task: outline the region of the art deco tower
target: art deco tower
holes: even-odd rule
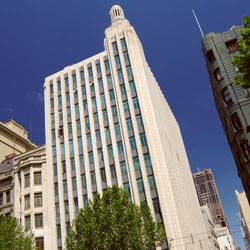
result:
[[[163,245],[163,249],[167,249],[167,245],[171,245],[175,249],[206,249],[207,239],[200,233],[205,231],[201,213],[186,153],[178,125],[147,63],[141,43],[134,29],[126,18],[120,6],[113,6],[110,11],[111,21],[111,26],[105,30],[104,51],[78,63],[69,66],[45,79],[46,150],[47,154],[47,165],[49,166],[48,183],[51,187],[49,215],[51,235],[53,237],[51,249],[61,249],[64,245],[67,229],[74,218],[78,208],[84,207],[96,192],[101,192],[111,185],[119,185],[128,191],[132,201],[138,204],[143,200],[147,201],[156,220],[163,223],[167,234],[167,242]]]

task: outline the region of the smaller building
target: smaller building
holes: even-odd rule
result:
[[[11,120],[4,122],[0,122],[0,162],[1,162],[6,158],[4,157],[12,154],[17,155],[28,151],[36,148],[36,145],[31,142],[28,138],[28,132],[19,124],[13,120]]]
[[[13,176],[13,165],[14,167],[13,160],[13,154],[12,156],[6,157],[6,159],[1,163],[0,164],[0,213],[2,213],[6,215],[12,215],[13,213],[13,189],[14,185]]]
[[[200,205],[201,206],[206,206],[208,207],[213,218],[213,220],[216,225],[220,225],[222,227],[226,227],[227,225],[226,217],[225,217],[222,205],[220,199],[213,173],[211,169],[206,169],[198,172],[194,173],[193,174],[193,178],[198,197]]]
[[[246,250],[250,250],[250,208],[245,192],[240,192],[236,190],[237,191],[235,191],[239,208],[241,217],[241,221],[242,227],[244,231],[244,239],[246,247]]]
[[[215,231],[217,239],[220,249],[221,250],[236,250],[235,243],[234,245],[233,239],[228,228],[229,227],[222,227],[218,225],[215,226]]]
[[[15,182],[14,189],[14,198],[15,202],[14,207],[14,216],[20,221],[21,225],[28,229],[31,229],[34,234],[36,245],[36,250],[52,249],[50,245],[48,225],[49,216],[48,207],[48,198],[50,194],[54,190],[48,190],[47,180],[46,165],[46,158],[45,147],[41,147],[36,149],[20,155],[14,158],[14,178]]]
[[[216,250],[220,249],[215,232],[215,224],[214,224],[212,216],[208,207],[206,206],[201,206],[202,215],[203,217],[206,228],[206,230],[210,245],[208,246],[210,250]]]

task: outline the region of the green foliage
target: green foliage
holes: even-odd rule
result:
[[[239,54],[240,52],[239,56],[237,56],[233,57],[232,61],[234,65],[238,68],[240,73],[235,79],[235,83],[246,89],[250,89],[250,17],[244,17],[243,20],[244,26],[241,30],[242,40],[238,42]]]
[[[146,204],[142,203],[141,206],[137,206],[130,202],[128,198],[127,192],[116,186],[111,187],[113,188],[109,188],[103,193],[102,198],[98,193],[94,198],[93,202],[90,201],[88,205],[85,209],[80,209],[71,229],[66,239],[67,250],[135,250],[154,250],[156,246],[161,245],[165,237],[162,226],[154,222],[150,210]]]
[[[0,249],[3,250],[29,250],[33,249],[33,235],[29,231],[24,229],[18,222],[17,219],[9,216],[0,215]]]

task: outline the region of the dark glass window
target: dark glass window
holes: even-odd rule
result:
[[[242,124],[237,112],[233,113],[231,116],[231,120],[234,127],[236,131],[242,130],[243,128]]]
[[[225,44],[229,52],[229,53],[233,53],[233,52],[237,51],[238,47],[237,43],[237,39],[232,39],[234,40],[227,41]]]
[[[215,57],[213,51],[211,50],[209,50],[206,55],[209,62],[211,63],[215,61]]]

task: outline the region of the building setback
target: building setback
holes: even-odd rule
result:
[[[76,64],[71,65],[52,75],[46,77],[44,86],[45,90],[46,149],[47,159],[47,182],[49,187],[48,200],[48,215],[49,225],[48,232],[51,237],[49,249],[61,249],[65,247],[65,237],[78,209],[84,207],[97,192],[101,192],[109,186],[118,185],[128,191],[130,199],[137,204],[146,200],[155,219],[164,225],[168,237],[162,248],[166,250],[168,245],[175,249],[207,249],[209,239],[200,233],[206,230],[203,220],[180,130],[174,116],[147,63],[141,43],[134,29],[124,15],[122,8],[116,5],[112,7],[110,12],[111,26],[105,30],[104,51]]]
[[[245,192],[240,192],[236,190],[237,191],[235,191],[239,208],[240,212],[241,220],[242,227],[244,231],[244,237],[246,248],[246,250],[250,250],[250,208]]]
[[[0,162],[4,161],[6,156],[11,155],[18,155],[18,154],[26,152],[35,148],[37,146],[30,142],[28,138],[28,132],[19,124],[13,120],[11,120],[4,122],[0,122]]]
[[[228,226],[227,225],[227,223],[222,206],[217,188],[215,180],[211,169],[206,169],[193,174],[193,178],[198,197],[200,205],[201,206],[207,206],[209,209],[213,218],[214,223],[222,227]]]
[[[240,33],[240,27],[232,27],[229,31],[222,33],[210,33],[206,35],[202,42],[203,50],[208,70],[215,102],[228,142],[230,146],[237,166],[238,174],[241,179],[243,185],[249,202],[250,202],[250,97],[250,93],[239,86],[234,84],[234,79],[238,72],[237,68],[231,62],[233,56],[238,53],[237,50],[237,41],[241,38]]]

